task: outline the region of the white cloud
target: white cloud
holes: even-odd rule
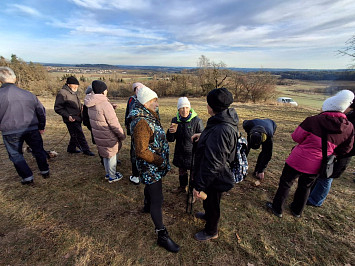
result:
[[[31,16],[36,17],[41,17],[42,15],[39,11],[31,7],[23,5],[15,4],[11,4],[7,10],[8,12],[15,13],[24,13]]]

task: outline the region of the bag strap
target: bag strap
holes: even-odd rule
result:
[[[323,162],[326,162],[327,160],[327,132],[324,130],[322,133],[322,158]]]

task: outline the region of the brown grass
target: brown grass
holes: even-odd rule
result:
[[[257,188],[254,184],[255,180],[251,176],[223,196],[221,205],[220,238],[203,244],[193,240],[193,234],[204,227],[202,222],[185,213],[185,195],[177,195],[171,192],[178,184],[178,173],[175,167],[163,180],[164,203],[163,208],[163,219],[171,236],[181,247],[179,254],[171,254],[156,245],[156,236],[150,216],[140,212],[143,202],[143,185],[135,186],[127,180],[131,171],[129,157],[129,137],[125,142],[119,157],[123,164],[117,169],[123,173],[125,179],[110,185],[104,178],[105,172],[97,157],[66,154],[68,135],[61,141],[66,132],[62,119],[53,112],[53,98],[41,98],[47,109],[48,122],[44,139],[45,149],[54,149],[59,153],[58,157],[50,160],[51,177],[45,180],[41,178],[34,160],[30,154],[24,154],[35,175],[35,184],[31,187],[20,185],[20,180],[7,156],[2,140],[0,142],[0,265],[194,265],[198,264],[215,265],[304,265],[351,265],[355,261],[354,220],[354,185],[352,173],[354,169],[353,162],[343,176],[334,182],[331,192],[322,208],[306,208],[302,219],[294,219],[286,209],[284,218],[280,219],[265,211],[265,202],[274,196],[284,162],[293,144],[290,134],[304,118],[317,112],[301,108],[291,108],[275,105],[234,104],[242,123],[243,119],[262,118],[272,118],[278,125],[275,137],[274,156],[267,169],[265,181]],[[160,99],[160,109],[163,126],[167,129],[171,119],[175,115],[177,98]],[[193,107],[206,124],[208,118],[205,99],[190,99]],[[115,100],[118,104],[117,114],[122,124],[127,99]],[[252,172],[258,153],[252,150],[249,160]],[[84,129],[93,151],[97,150],[91,143],[88,130]],[[194,207],[195,211],[202,210],[202,203],[198,202]],[[172,143],[171,154],[174,148]]]

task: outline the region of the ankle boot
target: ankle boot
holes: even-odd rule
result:
[[[170,238],[166,229],[167,228],[162,228],[164,229],[156,229],[156,231],[158,234],[157,244],[162,247],[171,252],[176,253],[178,252],[180,248],[178,244],[177,244]]]

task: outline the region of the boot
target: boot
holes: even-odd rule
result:
[[[176,253],[178,252],[180,248],[179,245],[174,242],[169,236],[167,231],[165,227],[162,229],[156,229],[156,231],[158,234],[157,244],[162,247],[171,252]]]

